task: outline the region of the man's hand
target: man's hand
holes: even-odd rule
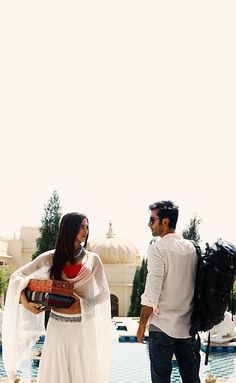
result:
[[[153,312],[153,308],[148,306],[144,306],[144,304],[141,309],[140,321],[137,333],[137,338],[138,342],[141,342],[143,340],[146,327],[146,325],[150,316]]]
[[[144,337],[146,326],[144,326],[140,324],[139,325],[137,333],[137,336],[136,334],[138,342],[142,342]]]

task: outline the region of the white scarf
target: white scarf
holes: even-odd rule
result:
[[[102,263],[98,255],[94,253],[86,251],[85,262],[79,274],[73,279],[69,279],[62,271],[62,279],[67,280],[74,283],[74,291],[80,297],[82,320],[82,327],[84,347],[84,358],[87,362],[84,368],[85,370],[86,382],[92,382],[91,377],[91,368],[95,377],[97,383],[104,383],[108,381],[108,371],[110,362],[111,342],[111,325],[110,294]],[[21,291],[25,288],[31,278],[48,279],[53,260],[54,250],[43,253],[31,262],[23,266],[12,274],[9,282],[4,311],[2,329],[3,361],[5,369],[9,378],[13,380],[23,360],[30,358],[31,349],[41,334],[45,333],[44,326],[44,312],[36,315],[27,310],[19,303]]]

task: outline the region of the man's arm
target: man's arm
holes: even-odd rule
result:
[[[165,266],[165,262],[162,254],[156,246],[150,245],[148,252],[148,271],[144,293],[141,298],[141,306],[142,304],[140,319],[139,327],[137,333],[137,340],[140,342],[144,336],[145,331],[147,323],[149,318],[153,312],[157,315],[159,312],[158,304],[159,298],[161,292],[164,275]]]
[[[146,329],[146,325],[151,314],[152,314],[153,310],[153,308],[148,306],[142,306],[141,311],[140,320],[138,329],[137,334],[137,338],[138,342],[141,342],[144,337],[145,329]]]

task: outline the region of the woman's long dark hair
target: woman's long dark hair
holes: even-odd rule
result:
[[[73,263],[74,254],[75,250],[74,247],[75,239],[80,229],[81,224],[84,218],[88,220],[84,214],[73,212],[74,213],[69,213],[63,216],[60,225],[58,233],[56,242],[56,246],[54,255],[53,262],[50,273],[50,277],[61,281],[61,276],[62,270],[67,261],[68,262]],[[88,238],[88,234],[87,236],[84,245],[86,248]]]

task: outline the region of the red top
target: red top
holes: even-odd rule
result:
[[[65,266],[64,264],[63,270],[67,277],[70,278],[75,278],[80,271],[83,265],[81,264],[66,264]]]

